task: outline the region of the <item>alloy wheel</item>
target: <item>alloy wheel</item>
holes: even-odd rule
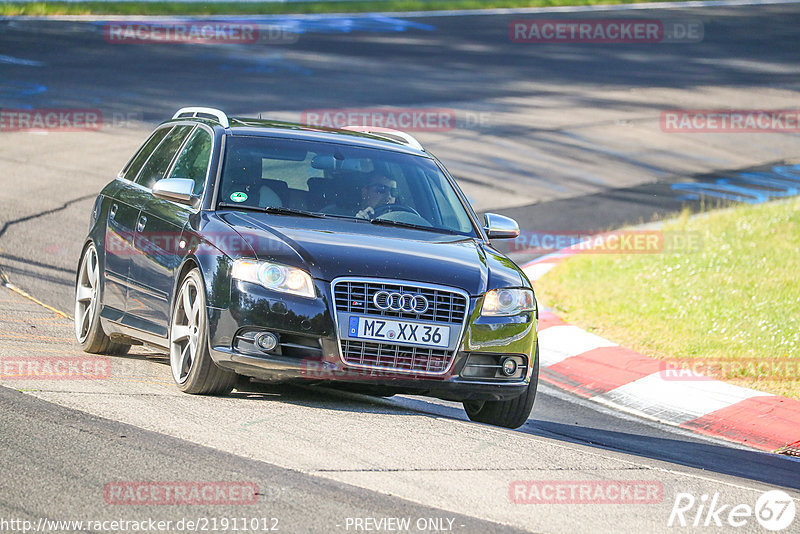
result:
[[[98,307],[99,267],[98,257],[95,247],[92,245],[87,248],[80,266],[76,289],[75,308],[75,325],[76,337],[80,343],[84,343],[90,335],[93,320]]]
[[[170,331],[170,359],[171,367],[175,381],[179,384],[185,383],[197,358],[201,335],[201,299],[196,281],[193,277],[187,277],[182,286],[174,308],[173,318]]]

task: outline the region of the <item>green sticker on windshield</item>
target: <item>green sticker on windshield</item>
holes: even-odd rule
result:
[[[242,192],[234,192],[230,195],[230,199],[234,202],[242,202],[246,201],[248,197],[246,193]]]

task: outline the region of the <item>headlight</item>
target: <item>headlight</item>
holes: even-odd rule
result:
[[[232,271],[232,278],[259,284],[271,290],[288,293],[308,298],[315,298],[315,293],[311,277],[308,273],[300,269],[268,262],[245,259],[234,260]]]
[[[534,311],[536,307],[533,291],[529,289],[497,289],[486,292],[483,302],[481,314],[484,316],[511,316],[526,312]]]

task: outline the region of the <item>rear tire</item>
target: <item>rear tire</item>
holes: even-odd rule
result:
[[[211,357],[209,349],[207,314],[204,285],[199,269],[194,269],[185,276],[175,297],[169,337],[170,355],[170,365],[175,383],[181,391],[191,394],[216,395],[225,395],[231,392],[238,379],[237,373],[218,367]]]
[[[470,420],[477,422],[514,429],[522,426],[527,420],[533,408],[538,383],[539,363],[538,341],[534,357],[534,367],[529,385],[525,393],[514,399],[502,401],[464,401],[463,406]]]
[[[99,316],[100,303],[101,299],[100,282],[101,275],[98,255],[94,244],[90,243],[86,248],[79,264],[76,283],[74,316],[76,338],[84,352],[98,354],[108,354],[125,355],[129,350],[131,345],[113,342],[103,331]]]

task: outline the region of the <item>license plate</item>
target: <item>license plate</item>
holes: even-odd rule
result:
[[[350,317],[348,333],[349,337],[376,340],[395,343],[405,343],[435,347],[445,348],[449,346],[449,339],[450,331],[449,327],[429,324],[359,317]]]

